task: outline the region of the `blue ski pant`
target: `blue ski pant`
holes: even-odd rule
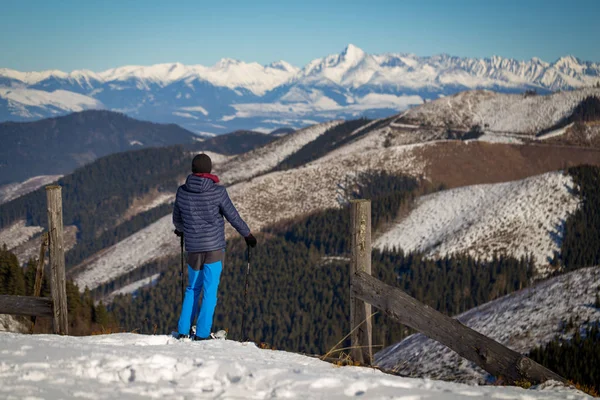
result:
[[[178,325],[178,333],[189,336],[191,327],[197,316],[196,331],[196,336],[205,338],[210,336],[214,313],[217,302],[217,297],[218,287],[223,266],[223,249],[218,251],[199,253],[188,253],[188,284],[186,289],[180,317]],[[201,306],[198,305],[201,292],[202,294],[202,301]]]

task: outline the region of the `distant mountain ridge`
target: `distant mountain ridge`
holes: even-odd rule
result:
[[[283,126],[299,127],[336,118],[353,118],[362,115],[372,118],[388,116],[424,101],[470,89],[490,89],[503,92],[520,92],[533,89],[541,93],[594,86],[600,81],[600,63],[583,61],[569,55],[550,63],[534,58],[526,62],[495,56],[483,59],[454,57],[446,54],[424,57],[408,54],[392,54],[370,55],[354,45],[349,45],[340,53],[313,60],[301,69],[282,60],[265,66],[225,58],[210,67],[176,63],[147,66],[125,66],[101,72],[79,70],[68,73],[60,71],[24,72],[0,68],[0,120],[27,121],[92,108],[103,108],[122,112],[133,117],[159,122],[174,122],[196,132],[223,133],[240,129],[273,130]]]
[[[89,110],[60,117],[25,123],[6,122],[0,124],[0,161],[0,185],[24,180],[33,176],[66,174],[79,167],[105,155],[146,147],[157,147],[179,144],[194,143],[198,136],[174,124],[167,125],[135,120],[122,114],[103,110]]]

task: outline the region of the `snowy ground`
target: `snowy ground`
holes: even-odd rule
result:
[[[131,334],[119,334],[85,337],[65,337],[49,335],[28,335],[0,333],[0,397],[7,399],[46,399],[73,398],[96,399],[144,399],[148,398],[183,399],[209,398],[236,399],[341,399],[352,398],[417,400],[422,399],[462,399],[467,398],[528,399],[581,399],[587,397],[580,392],[550,383],[528,390],[512,387],[480,387],[454,383],[405,378],[385,374],[375,369],[356,367],[338,367],[320,360],[292,353],[258,349],[254,344],[217,340],[205,342],[180,342],[168,336],[150,336]]]
[[[579,270],[544,281],[534,286],[506,296],[468,311],[457,317],[462,323],[520,353],[527,353],[534,347],[547,343],[560,333],[567,339],[575,332],[562,332],[562,323],[572,317],[577,327],[587,321],[600,321],[600,309],[593,307],[596,294],[600,291],[600,267],[592,267]],[[482,384],[487,378],[487,373],[446,347],[420,334],[416,334],[379,352],[375,356],[377,365],[395,370],[404,375]]]
[[[497,184],[477,185],[448,190],[422,197],[412,211],[394,227],[383,235],[374,243],[374,247],[381,249],[395,247],[408,251],[420,251],[436,257],[459,252],[466,252],[475,257],[491,258],[495,252],[513,255],[517,257],[533,254],[539,268],[543,269],[556,251],[560,251],[560,243],[563,233],[563,224],[568,215],[577,209],[580,200],[572,193],[573,183],[571,178],[559,172],[552,172],[518,181]]]

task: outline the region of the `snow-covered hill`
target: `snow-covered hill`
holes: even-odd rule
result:
[[[564,332],[564,322],[572,318],[577,326],[588,321],[598,321],[600,317],[600,309],[593,307],[595,296],[600,290],[600,267],[591,267],[576,271],[541,282],[534,286],[506,296],[468,311],[456,317],[464,324],[520,353],[528,353],[533,347],[545,344],[558,335],[568,338],[575,332]],[[400,373],[412,376],[475,383],[484,383],[489,376],[474,364],[465,360],[444,346],[420,334],[409,336],[401,342],[386,348],[376,354],[376,364],[382,367],[396,370]]]
[[[523,180],[505,183],[469,186],[440,192],[420,198],[412,211],[374,243],[375,248],[401,248],[405,251],[418,251],[437,258],[456,253],[467,253],[478,258],[492,258],[494,253],[511,254],[517,257],[533,255],[538,268],[545,270],[554,254],[559,251],[565,219],[577,209],[580,200],[573,193],[573,183],[571,177],[560,172],[552,172]]]
[[[351,44],[340,53],[313,60],[301,69],[282,60],[265,66],[225,58],[211,67],[171,63],[148,66],[124,66],[100,72],[81,70],[68,73],[60,71],[24,72],[0,68],[0,120],[29,120],[89,108],[105,108],[126,113],[132,116],[157,122],[174,122],[194,131],[221,133],[238,129],[272,130],[281,126],[301,127],[313,123],[365,114],[377,117],[387,116],[413,105],[469,89],[488,89],[507,92],[521,92],[527,89],[535,89],[542,92],[590,87],[600,81],[600,64],[582,61],[570,56],[548,63],[535,58],[528,61],[520,61],[498,57],[479,59],[462,58],[443,55],[420,57],[410,54],[391,54],[371,55]]]
[[[54,399],[62,398],[121,399],[159,398],[164,399],[211,398],[242,399],[343,399],[356,397],[374,399],[460,399],[469,398],[536,399],[582,399],[588,397],[581,392],[550,382],[528,390],[515,387],[488,386],[484,387],[446,382],[406,378],[385,374],[375,369],[359,367],[338,367],[311,357],[279,351],[258,349],[255,344],[220,340],[197,342],[181,342],[167,336],[151,336],[132,334],[121,334],[81,337],[0,333],[0,397],[7,399],[35,398]]]
[[[433,101],[407,111],[397,122],[433,128],[455,128],[469,130],[473,125],[478,125],[486,132],[532,136],[544,129],[550,128],[562,119],[569,116],[577,105],[584,99],[591,96],[600,97],[600,88],[587,88],[585,89],[556,93],[549,95],[537,95],[525,96],[521,94],[508,94],[489,91],[468,91]]]
[[[223,183],[228,185],[234,182],[242,181],[269,171],[275,167],[288,156],[294,153],[310,142],[315,140],[329,129],[343,122],[338,120],[310,126],[306,128],[294,132],[264,146],[236,157],[218,166],[215,170],[220,176]]]

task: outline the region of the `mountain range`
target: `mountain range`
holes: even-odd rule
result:
[[[295,128],[339,118],[351,118],[361,115],[373,118],[384,117],[418,104],[469,89],[486,89],[511,93],[533,90],[542,93],[593,86],[600,82],[600,63],[586,62],[571,56],[563,57],[551,63],[535,58],[525,61],[496,57],[481,59],[456,57],[444,54],[421,58],[413,54],[391,54],[372,55],[351,44],[340,53],[313,60],[301,69],[282,60],[265,66],[224,58],[211,67],[174,63],[149,66],[125,66],[100,72],[77,70],[69,73],[53,70],[38,72],[23,72],[0,68],[0,121],[29,121],[87,109],[106,109],[121,112],[133,117],[160,123],[176,123],[194,132],[224,133],[240,129],[249,129],[266,132],[283,127]]]

